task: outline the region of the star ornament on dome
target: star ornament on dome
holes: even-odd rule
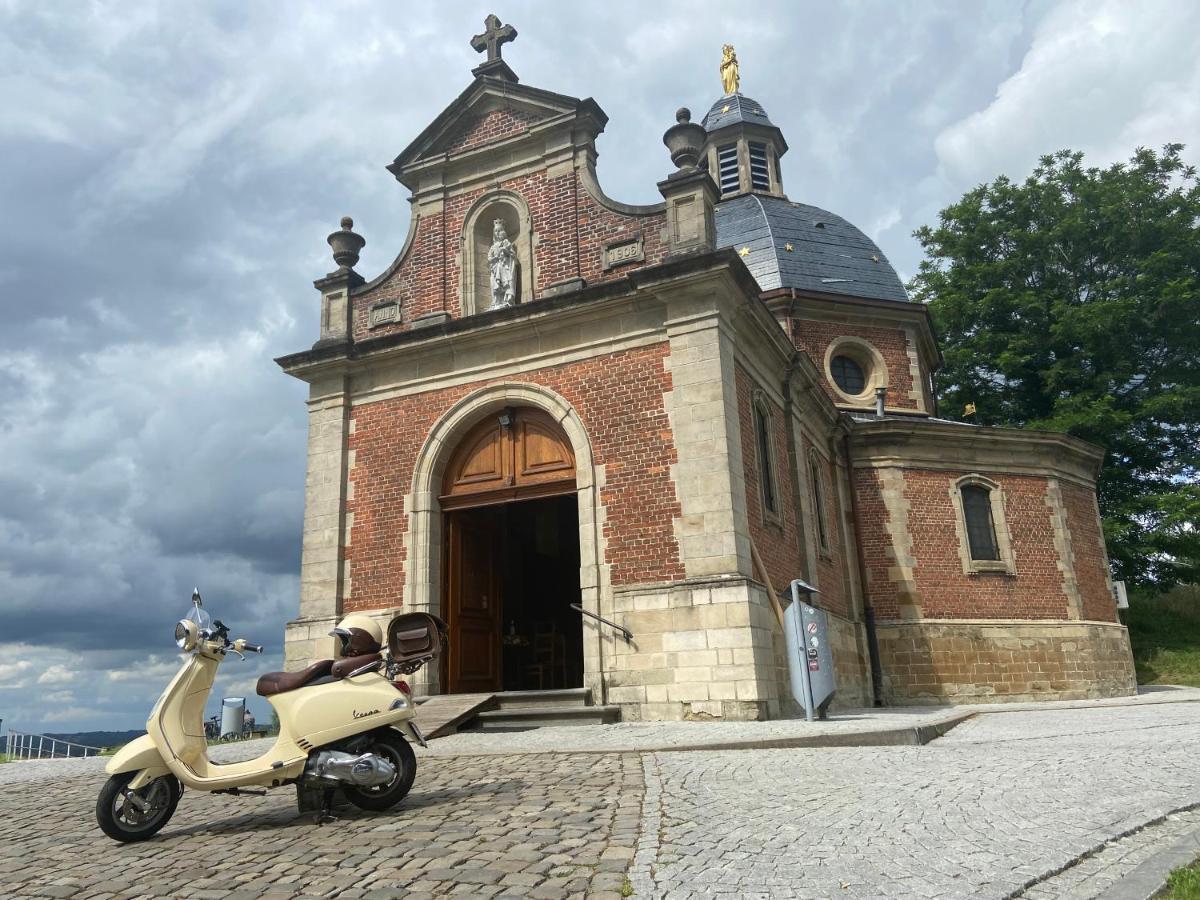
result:
[[[785,244],[784,248],[786,252],[793,252],[794,248],[792,243],[789,242]]]
[[[750,249],[748,246],[744,246],[738,251],[741,257],[747,257],[750,253]]]
[[[725,104],[722,108],[722,114],[727,113],[729,112],[731,108],[729,104]]]

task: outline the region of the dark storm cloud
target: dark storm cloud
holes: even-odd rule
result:
[[[358,270],[370,278],[390,263],[408,231],[406,194],[383,167],[467,85],[477,58],[467,45],[488,9],[459,4],[207,3],[0,4],[0,198],[0,717],[26,728],[136,726],[173,666],[168,635],[196,583],[216,613],[273,649],[257,666],[226,666],[217,691],[252,691],[251,673],[280,662],[283,621],[296,613],[306,437],[305,387],[281,375],[271,358],[310,346],[317,333],[317,296],[310,283],[333,266],[324,238],[348,212],[368,242]],[[1167,30],[1121,3],[796,4],[511,3],[499,13],[522,33],[504,52],[525,83],[598,101],[611,118],[599,145],[599,176],[608,194],[627,202],[653,202],[670,163],[660,137],[681,104],[702,115],[719,94],[717,66],[723,41],[737,45],[746,93],[762,103],[790,141],[782,172],[789,196],[841,213],[873,236],[903,275],[913,273],[920,254],[909,233],[964,189],[1004,169],[1020,175],[1040,152],[1067,145],[1119,157],[1136,144],[1195,137],[1198,70],[1186,39],[1196,32],[1196,11],[1181,1]]]

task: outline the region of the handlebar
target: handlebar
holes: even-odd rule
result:
[[[255,644],[248,642],[243,642],[243,651],[262,654],[263,650],[263,645],[259,644]]]

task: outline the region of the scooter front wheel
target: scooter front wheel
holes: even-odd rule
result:
[[[182,792],[179,782],[173,775],[160,776],[139,790],[129,790],[128,785],[136,773],[127,771],[110,777],[100,791],[96,809],[96,816],[99,826],[109,837],[122,842],[138,842],[150,838],[163,828],[173,815]]]
[[[370,787],[343,785],[343,792],[350,802],[362,809],[373,811],[385,811],[397,804],[408,794],[415,780],[416,760],[414,752],[405,738],[395,730],[389,728],[374,733],[366,750],[388,761],[397,770],[395,775],[387,784]]]

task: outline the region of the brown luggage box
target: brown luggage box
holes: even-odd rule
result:
[[[409,613],[396,616],[389,625],[387,635],[389,654],[393,663],[399,665],[403,671],[411,673],[439,655],[445,643],[447,626],[440,618],[427,613]]]

